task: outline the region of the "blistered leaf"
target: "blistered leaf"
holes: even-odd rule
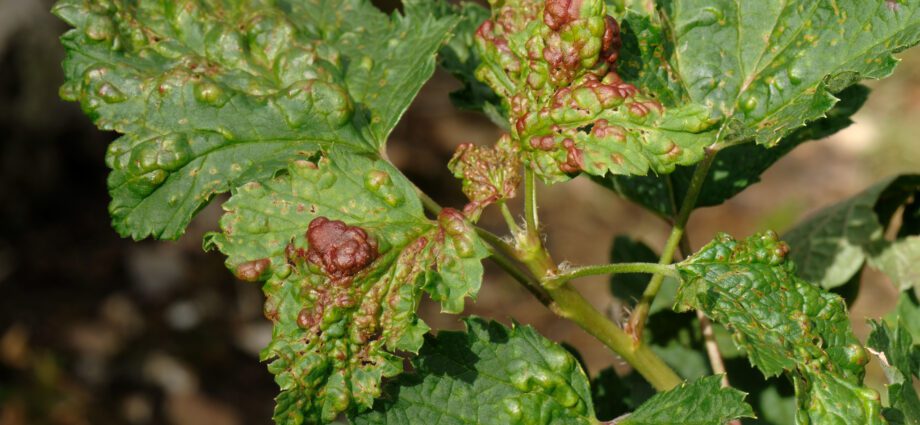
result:
[[[513,198],[521,181],[522,166],[518,157],[519,150],[511,141],[509,137],[504,136],[492,147],[478,146],[468,143],[460,145],[447,166],[455,176],[462,180],[462,190],[470,202],[464,209],[467,214],[477,218],[480,212],[487,206],[493,203]]]
[[[659,3],[672,45],[665,47],[667,63],[658,65],[673,68],[682,93],[676,94],[708,107],[712,116],[722,120],[723,141],[756,139],[758,143],[771,145],[807,122],[822,117],[836,102],[835,93],[864,78],[878,79],[889,75],[898,61],[892,55],[920,41],[920,3],[915,0],[818,0],[807,2],[780,2],[752,0],[678,0]]]
[[[720,150],[711,167],[696,203],[697,208],[719,205],[759,181],[762,173],[796,147],[808,141],[822,139],[852,124],[851,117],[863,104],[867,98],[869,91],[864,85],[854,85],[837,95],[842,99],[824,118],[814,121],[785,137],[777,146],[770,148],[760,145],[747,143],[733,146]],[[625,197],[664,217],[670,217],[676,214],[686,196],[695,167],[689,166],[678,166],[673,173],[664,175],[631,176],[627,175],[609,175],[594,180]],[[669,184],[673,193],[673,201],[668,188]]]
[[[883,423],[879,398],[876,392],[861,385],[867,355],[850,328],[846,308],[842,299],[798,278],[795,273],[795,265],[786,259],[789,248],[771,232],[738,242],[724,233],[678,266],[683,279],[678,298],[678,307],[697,309],[733,331],[733,339],[747,354],[751,362],[769,377],[785,372],[791,376],[795,384],[798,409],[796,420],[798,424],[817,423],[847,423],[876,424]]]
[[[417,358],[413,359],[413,372],[404,374],[387,385],[384,396],[375,403],[373,410],[352,418],[354,424],[475,424],[479,425],[534,424],[594,424],[592,400],[587,378],[576,360],[563,348],[540,335],[529,326],[514,326],[510,329],[496,322],[489,322],[476,318],[466,319],[467,332],[442,331],[435,337],[428,336]]]
[[[178,238],[193,215],[214,195],[247,181],[269,177],[301,151],[340,146],[375,154],[405,109],[434,69],[435,53],[456,20],[420,16],[407,7],[405,15],[386,16],[364,0],[314,0],[306,2],[256,2],[200,0],[87,2],[80,0],[61,0],[53,11],[75,28],[61,37],[67,52],[64,67],[66,82],[60,92],[65,99],[78,101],[101,129],[115,131],[124,135],[110,145],[107,156],[113,225],[123,235],[135,237]]]
[[[502,97],[508,110],[513,139],[520,145],[526,162],[546,181],[560,181],[582,171],[599,177],[608,173],[645,175],[648,171],[671,172],[677,164],[692,164],[702,157],[704,147],[715,141],[706,107],[690,103],[667,108],[642,89],[623,81],[613,67],[617,60],[621,41],[617,22],[606,14],[606,8],[602,0],[571,2],[560,0],[519,0],[493,3],[492,19],[484,23],[477,32],[478,47],[483,58],[476,75]]]
[[[237,189],[224,207],[226,213],[221,220],[221,233],[209,235],[206,245],[217,247],[228,256],[226,263],[242,280],[265,280],[265,315],[274,322],[273,340],[262,354],[282,391],[277,400],[275,419],[278,423],[329,422],[342,412],[369,408],[380,393],[380,379],[397,375],[402,369],[402,360],[396,352],[417,352],[428,329],[415,312],[423,292],[442,305],[444,311],[456,313],[462,311],[465,297],[477,294],[482,275],[481,261],[488,251],[459,211],[444,208],[435,223],[427,219],[410,183],[386,161],[334,151],[294,161],[284,173],[262,183],[252,182]]]
[[[904,321],[899,321],[893,328],[887,324],[882,322],[870,321],[872,331],[867,342],[867,346],[873,349],[873,353],[877,356],[888,380],[888,396],[891,407],[897,410],[896,418],[908,425],[920,425],[920,398],[913,384],[914,380],[920,378],[920,345],[914,344],[911,334],[907,329]],[[886,416],[893,414],[886,411]]]
[[[808,281],[817,283],[826,288],[834,288],[845,283],[862,268],[868,255],[882,250],[888,244],[884,239],[884,231],[896,210],[913,194],[920,192],[920,176],[911,174],[887,179],[869,188],[855,196],[819,211],[797,225],[784,236],[791,248],[791,257],[797,265],[799,276]]]
[[[679,386],[668,391],[657,394],[643,404],[635,411],[616,423],[623,425],[658,425],[671,424],[700,425],[722,425],[731,420],[746,417],[754,417],[751,407],[743,401],[745,394],[737,390],[729,388],[720,388],[721,376],[708,376]]]

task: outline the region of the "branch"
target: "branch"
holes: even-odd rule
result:
[[[685,197],[675,218],[671,232],[660,257],[659,264],[664,265],[671,264],[674,254],[677,249],[684,232],[685,227],[691,213],[694,209],[700,193],[716,154],[716,150],[707,149],[704,159],[697,164]],[[651,304],[657,295],[666,275],[658,273],[653,276],[635,309],[627,325],[627,331],[632,334],[634,340],[637,344],[641,339]]]
[[[599,275],[633,273],[661,274],[677,278],[680,276],[672,265],[664,265],[652,263],[615,263],[608,264],[572,268],[553,276],[549,276],[542,282],[544,286],[553,287],[557,287],[561,284],[577,278],[588,276]]]

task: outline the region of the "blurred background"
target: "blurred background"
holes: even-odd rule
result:
[[[221,254],[201,252],[201,235],[216,228],[222,197],[200,213],[182,239],[172,242],[121,240],[109,225],[104,152],[114,134],[97,131],[76,105],[58,100],[63,50],[56,39],[66,27],[49,13],[50,0],[0,0],[0,425],[39,424],[269,424],[276,387],[257,354],[270,338],[270,324],[262,316],[262,294],[256,285],[236,281],[224,267]],[[765,174],[762,181],[724,205],[697,211],[689,227],[693,247],[699,247],[720,230],[742,237],[767,228],[782,231],[810,212],[861,191],[875,180],[899,172],[920,170],[920,114],[920,50],[903,55],[904,62],[890,79],[869,83],[874,92],[853,126],[831,138],[802,145]],[[484,117],[454,109],[446,95],[460,86],[446,73],[438,71],[412,106],[389,141],[389,156],[410,178],[444,205],[462,206],[465,199],[444,165],[461,142],[492,143],[500,134]],[[584,178],[540,190],[541,217],[546,227],[548,245],[556,260],[587,264],[607,262],[610,245],[615,235],[627,234],[660,249],[669,230],[663,222]],[[489,265],[478,300],[468,303],[467,313],[533,325],[545,335],[578,348],[591,374],[609,366],[622,367],[608,350],[573,325],[555,318],[526,292]],[[894,306],[897,294],[883,276],[870,270],[863,277],[862,287],[851,311],[858,336],[866,336],[865,318],[881,316]],[[608,290],[605,278],[582,279],[575,284],[599,308],[621,318],[622,312]],[[435,329],[459,329],[458,317],[441,315],[436,306],[426,302],[420,314]],[[485,216],[484,225],[500,231],[500,218],[494,212]]]

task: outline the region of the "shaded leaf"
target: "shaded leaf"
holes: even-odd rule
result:
[[[913,380],[920,377],[920,345],[914,344],[913,340],[903,321],[899,321],[893,328],[884,322],[870,321],[872,332],[868,338],[867,346],[874,349],[884,370],[889,383],[887,387],[890,405],[899,412],[898,418],[903,419],[903,423],[909,425],[920,425],[920,399],[913,384]]]
[[[174,239],[181,235],[192,216],[215,195],[248,181],[269,177],[301,152],[341,145],[370,155],[381,149],[390,131],[435,67],[435,53],[455,23],[455,18],[436,19],[414,13],[408,6],[405,15],[386,16],[365,0],[314,0],[306,2],[279,1],[277,5],[255,2],[202,0],[129,2],[120,0],[105,3],[61,0],[53,12],[75,27],[61,38],[67,52],[64,67],[66,81],[61,90],[62,98],[77,101],[100,128],[124,134],[109,146],[106,163],[112,170],[108,180],[112,201],[109,208],[115,229],[124,236]]]
[[[477,318],[466,319],[467,332],[441,331],[436,337],[428,336],[418,356],[413,361],[414,372],[405,374],[386,386],[385,395],[376,403],[372,411],[351,418],[355,424],[521,424],[594,424],[592,400],[587,378],[575,359],[563,348],[538,334],[529,326],[514,326],[510,329],[496,322],[490,322]]]
[[[875,252],[869,259],[869,265],[885,273],[899,290],[904,291],[912,288],[920,294],[920,269],[918,265],[920,261],[920,236],[909,236],[886,245],[880,252]]]
[[[679,386],[673,389],[655,395],[624,419],[616,422],[621,425],[640,425],[673,424],[677,423],[689,425],[722,425],[731,420],[743,417],[753,417],[752,408],[743,401],[745,394],[737,390],[729,388],[720,388],[721,376],[708,376]]]
[[[265,315],[274,323],[272,343],[262,352],[262,359],[272,361],[269,367],[282,391],[277,400],[275,419],[278,423],[329,422],[341,412],[368,409],[380,392],[380,380],[401,373],[403,360],[394,353],[417,351],[428,328],[414,313],[424,291],[447,312],[462,312],[465,297],[477,294],[483,272],[481,262],[488,252],[458,210],[444,209],[435,223],[427,219],[411,184],[386,161],[335,151],[320,154],[314,161],[303,159],[293,162],[285,173],[262,183],[252,182],[238,189],[224,206],[226,213],[221,220],[221,233],[209,235],[205,245],[217,247],[228,256],[226,263],[241,279],[267,281],[262,289],[266,295]]]
[[[747,354],[751,362],[768,377],[787,372],[795,384],[798,409],[796,423],[883,423],[878,393],[861,385],[867,356],[850,329],[846,308],[842,299],[798,278],[795,273],[795,265],[786,259],[788,247],[771,232],[738,242],[724,233],[678,266],[683,279],[678,298],[678,307],[698,309],[733,331],[733,339]]]
[[[873,252],[878,252],[888,244],[884,239],[884,231],[896,210],[908,199],[920,190],[920,175],[909,174],[886,179],[851,198],[828,207],[812,215],[784,235],[791,248],[791,257],[798,267],[797,272],[803,279],[819,284],[825,288],[833,288],[844,284],[861,269],[867,257]]]

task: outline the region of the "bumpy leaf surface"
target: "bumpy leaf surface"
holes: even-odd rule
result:
[[[380,393],[380,379],[393,376],[402,371],[402,359],[393,353],[418,351],[428,327],[414,314],[423,292],[442,304],[444,311],[456,313],[463,310],[464,298],[477,293],[482,277],[481,259],[488,253],[460,212],[445,208],[435,223],[426,218],[410,183],[387,162],[345,152],[333,151],[294,161],[285,173],[263,183],[253,182],[236,189],[224,208],[227,212],[221,220],[222,233],[209,235],[206,246],[215,246],[228,256],[227,266],[243,280],[265,280],[265,315],[274,322],[273,341],[262,353],[283,392],[277,399],[275,418],[278,423],[331,422],[342,411],[369,408]]]
[[[908,425],[920,425],[920,398],[913,384],[913,379],[920,379],[920,345],[913,344],[913,339],[904,322],[900,320],[894,328],[885,323],[870,321],[873,330],[866,344],[875,351],[885,372],[889,382],[888,387],[889,403],[897,412],[886,412],[886,416],[899,420]]]
[[[437,19],[414,12],[413,3],[407,4],[405,15],[386,16],[365,0],[258,1],[254,2],[204,0],[162,1],[157,0],[89,2],[81,0],[61,0],[53,11],[75,28],[61,37],[68,54],[64,63],[66,82],[60,92],[65,99],[78,101],[100,128],[124,134],[109,147],[107,158],[113,225],[123,236],[175,238],[182,234],[190,218],[215,194],[253,179],[268,178],[300,152],[336,145],[370,153],[376,152],[435,66],[435,54],[457,19]]]
[[[600,177],[608,173],[645,175],[648,171],[671,172],[677,164],[692,164],[702,157],[704,147],[713,142],[712,123],[704,106],[689,103],[668,108],[636,86],[624,82],[612,67],[618,56],[620,42],[618,25],[607,13],[602,0],[565,1],[516,0],[512,1],[493,1],[492,19],[484,23],[476,33],[482,63],[477,70],[477,76],[491,86],[503,99],[508,110],[513,139],[520,145],[528,165],[548,181],[559,181],[581,171]]]
[[[905,175],[886,179],[855,196],[819,211],[789,231],[784,237],[791,247],[791,257],[797,265],[799,276],[808,281],[817,283],[826,288],[833,288],[844,284],[861,269],[867,257],[875,253],[880,253],[888,243],[884,240],[884,231],[896,210],[914,194],[920,193],[920,175]]]
[[[884,423],[878,394],[860,385],[868,356],[851,331],[845,305],[842,299],[796,277],[794,264],[786,259],[789,248],[771,232],[738,242],[724,233],[678,266],[683,282],[678,295],[678,306],[697,309],[733,331],[736,344],[746,352],[751,362],[769,377],[785,371],[790,374],[795,384],[798,408],[796,423],[850,423],[873,424]]]
[[[616,423],[624,425],[660,425],[677,423],[687,425],[722,425],[733,419],[744,417],[754,417],[750,406],[743,401],[745,394],[737,390],[729,388],[720,388],[720,376],[708,376],[655,395],[627,417]]]
[[[532,328],[525,326],[506,327],[498,323],[472,318],[466,320],[467,332],[442,331],[435,337],[428,336],[418,356],[413,360],[414,372],[401,375],[397,380],[387,385],[384,396],[375,403],[374,410],[353,418],[355,424],[478,424],[486,425],[527,424],[594,424],[592,400],[587,377],[574,357],[560,346],[542,337]]]
[[[761,174],[794,148],[808,141],[822,139],[852,124],[851,117],[866,101],[869,91],[864,85],[854,85],[837,94],[842,100],[823,117],[788,135],[776,146],[771,148],[749,143],[737,145],[720,150],[710,169],[695,206],[702,207],[719,205],[750,186],[759,182]],[[678,166],[672,174],[639,176],[625,175],[609,175],[602,178],[594,178],[597,182],[615,191],[622,196],[664,217],[672,217],[679,210],[688,190],[695,167],[689,166]]]
[[[677,82],[666,85],[671,98],[685,98],[708,107],[713,116],[723,120],[723,141],[756,139],[758,143],[771,145],[806,122],[822,117],[836,102],[834,93],[864,78],[881,78],[889,75],[898,61],[891,55],[920,42],[920,3],[916,0],[818,0],[806,2],[743,0],[677,0],[658,3],[668,25],[666,32],[668,43],[659,48],[650,49],[636,77],[642,81],[656,80]],[[643,75],[656,67],[667,69],[667,78],[658,71],[659,76]],[[655,57],[664,57],[668,63],[651,61]]]

